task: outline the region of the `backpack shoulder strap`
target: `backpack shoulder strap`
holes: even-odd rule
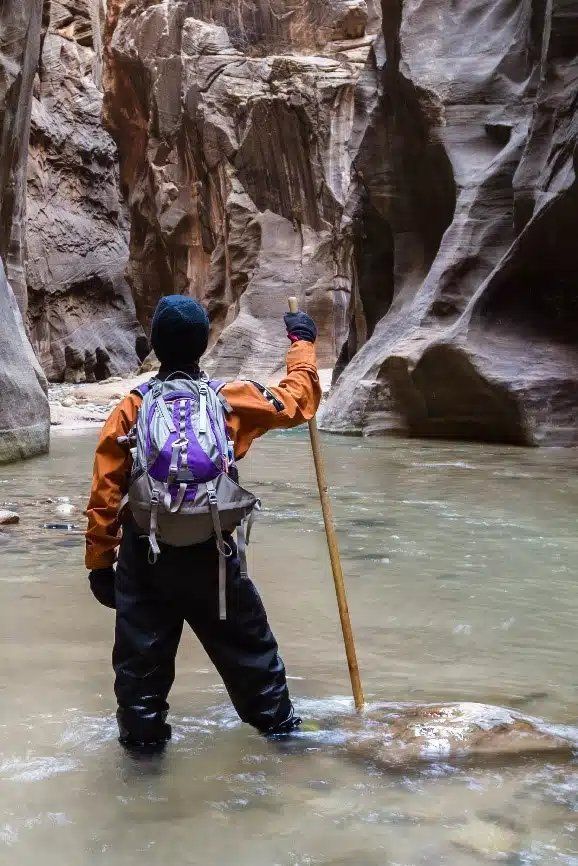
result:
[[[213,391],[221,404],[226,414],[231,414],[233,410],[230,404],[222,393],[222,390],[227,383],[227,380],[209,380],[207,383],[209,388]]]
[[[147,382],[135,387],[136,388],[131,389],[130,393],[140,396],[142,399],[152,389],[157,380],[155,376]]]

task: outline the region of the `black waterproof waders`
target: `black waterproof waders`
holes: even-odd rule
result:
[[[162,745],[172,734],[166,719],[169,707],[167,698],[175,676],[175,658],[185,621],[192,628],[221,676],[239,717],[265,734],[287,733],[298,725],[289,696],[284,666],[261,599],[251,580],[242,574],[235,544],[231,536],[225,537],[233,552],[227,560],[227,619],[219,619],[219,559],[215,540],[188,547],[163,546],[162,554],[154,564],[149,563],[148,538],[141,538],[131,521],[124,528],[116,574],[116,631],[113,658],[120,738],[125,745],[146,748]]]

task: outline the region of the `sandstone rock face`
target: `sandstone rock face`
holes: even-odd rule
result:
[[[565,0],[544,4],[490,0],[474,4],[465,0],[449,4],[433,0],[383,0],[383,22],[386,50],[380,105],[353,164],[362,175],[383,248],[382,299],[390,307],[340,377],[321,418],[326,430],[378,433],[384,431],[529,444],[578,444],[578,302],[575,239],[578,211],[575,159],[578,128],[578,10]],[[343,358],[344,364],[365,341],[350,310],[351,327]]]
[[[472,703],[429,705],[391,705],[370,709],[364,716],[351,719],[348,724],[347,750],[355,757],[368,759],[387,768],[404,768],[421,763],[457,760],[473,762],[497,761],[501,763],[532,757],[557,757],[569,759],[578,747],[578,730],[565,728],[549,728],[538,720],[525,717],[519,713],[504,708]]]
[[[356,220],[362,209],[362,184],[352,166],[377,103],[378,80],[375,48],[378,19],[376,6],[363,0],[269,0],[239,4],[194,0],[163,2],[115,0],[109,3],[105,58],[106,120],[120,148],[122,178],[131,212],[131,253],[129,273],[140,321],[148,320],[158,297],[167,290],[188,291],[207,302],[214,330],[207,366],[223,375],[271,374],[280,366],[287,346],[282,320],[288,294],[296,294],[320,325],[320,362],[332,367],[348,334],[350,299],[355,270]],[[381,263],[381,252],[367,262],[366,282],[370,283]],[[378,317],[382,301],[373,298],[372,315]]]
[[[106,119],[120,147],[123,183],[131,207],[131,250],[129,276],[141,321],[146,322],[159,295],[167,290],[188,291],[208,302],[214,328],[208,367],[227,375],[271,374],[280,365],[285,346],[280,319],[287,294],[295,294],[319,322],[321,365],[336,365],[336,386],[321,418],[328,430],[470,438],[530,444],[577,443],[576,259],[572,250],[577,201],[573,159],[575,145],[578,14],[565,0],[545,4],[488,0],[473,5],[467,0],[382,0],[381,8],[364,0],[267,0],[237,4],[199,0],[113,0],[109,3],[105,49]]]
[[[46,383],[28,341],[17,300],[24,304],[25,288],[23,273],[26,165],[33,78],[36,67],[40,37],[42,5],[40,0],[4,0],[0,8],[0,330],[0,462],[26,457],[48,450],[49,410],[45,391]],[[14,291],[5,276],[7,267]]]
[[[131,293],[124,274],[128,258],[128,226],[123,205],[119,197],[116,146],[101,124],[101,30],[104,25],[104,3],[100,0],[45,0],[43,39],[33,101],[28,178],[28,212],[26,278],[28,292],[27,317],[32,344],[50,381],[90,381],[128,372],[138,366],[136,343],[142,332],[138,325]]]

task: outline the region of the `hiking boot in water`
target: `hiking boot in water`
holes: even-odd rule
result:
[[[121,736],[118,739],[120,744],[130,753],[148,755],[159,753],[163,751],[170,739],[170,735],[165,738],[152,741],[144,741],[134,740],[130,735]]]
[[[273,726],[267,730],[262,732],[265,737],[270,738],[274,738],[285,737],[289,735],[299,728],[302,723],[302,719],[294,714],[293,708],[289,717],[279,724]]]
[[[121,722],[119,718],[119,736],[118,741],[127,751],[140,754],[152,754],[160,752],[164,749],[167,743],[171,739],[172,733],[171,726],[165,723],[162,726],[156,733],[154,738],[150,737],[144,738],[135,733],[131,733]]]

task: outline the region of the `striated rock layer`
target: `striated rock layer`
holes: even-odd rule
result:
[[[45,391],[46,383],[28,341],[17,300],[24,304],[25,290],[23,265],[25,212],[25,180],[33,78],[36,67],[40,39],[42,4],[39,0],[5,0],[0,7],[0,325],[0,462],[31,456],[47,450],[49,437],[49,408]],[[6,279],[6,269],[12,285]]]
[[[214,329],[207,365],[225,375],[271,375],[280,364],[287,345],[281,318],[286,309],[286,296],[295,293],[320,325],[320,364],[332,367],[348,334],[362,186],[352,165],[376,105],[378,82],[374,50],[378,21],[375,6],[362,0],[268,0],[239,4],[185,0],[162,2],[115,0],[109,3],[105,58],[105,118],[120,148],[122,179],[130,207],[131,229],[129,276],[141,322],[148,321],[157,298],[166,290],[188,291],[207,302]],[[381,265],[382,252],[374,252],[365,269],[365,281],[372,284]],[[380,298],[371,296],[371,317],[377,318],[384,307]]]
[[[145,338],[137,322],[132,296],[124,275],[128,257],[128,222],[119,195],[116,146],[101,123],[101,30],[104,25],[104,0],[45,0],[43,36],[33,102],[27,191],[28,197],[27,252],[26,268],[28,325],[32,344],[50,381],[93,381],[114,374],[124,374],[138,366],[137,341]]]
[[[548,3],[502,0],[458,0],[450,5],[440,0],[382,0],[386,52],[379,109],[353,163],[364,179],[372,211],[382,220],[381,241],[390,252],[389,265],[383,260],[382,293],[391,297],[390,309],[338,379],[321,419],[326,430],[378,433],[383,431],[528,444],[578,444],[578,262],[575,246],[578,206],[575,161],[578,126],[578,8],[565,0]],[[361,345],[353,315],[347,346]]]

